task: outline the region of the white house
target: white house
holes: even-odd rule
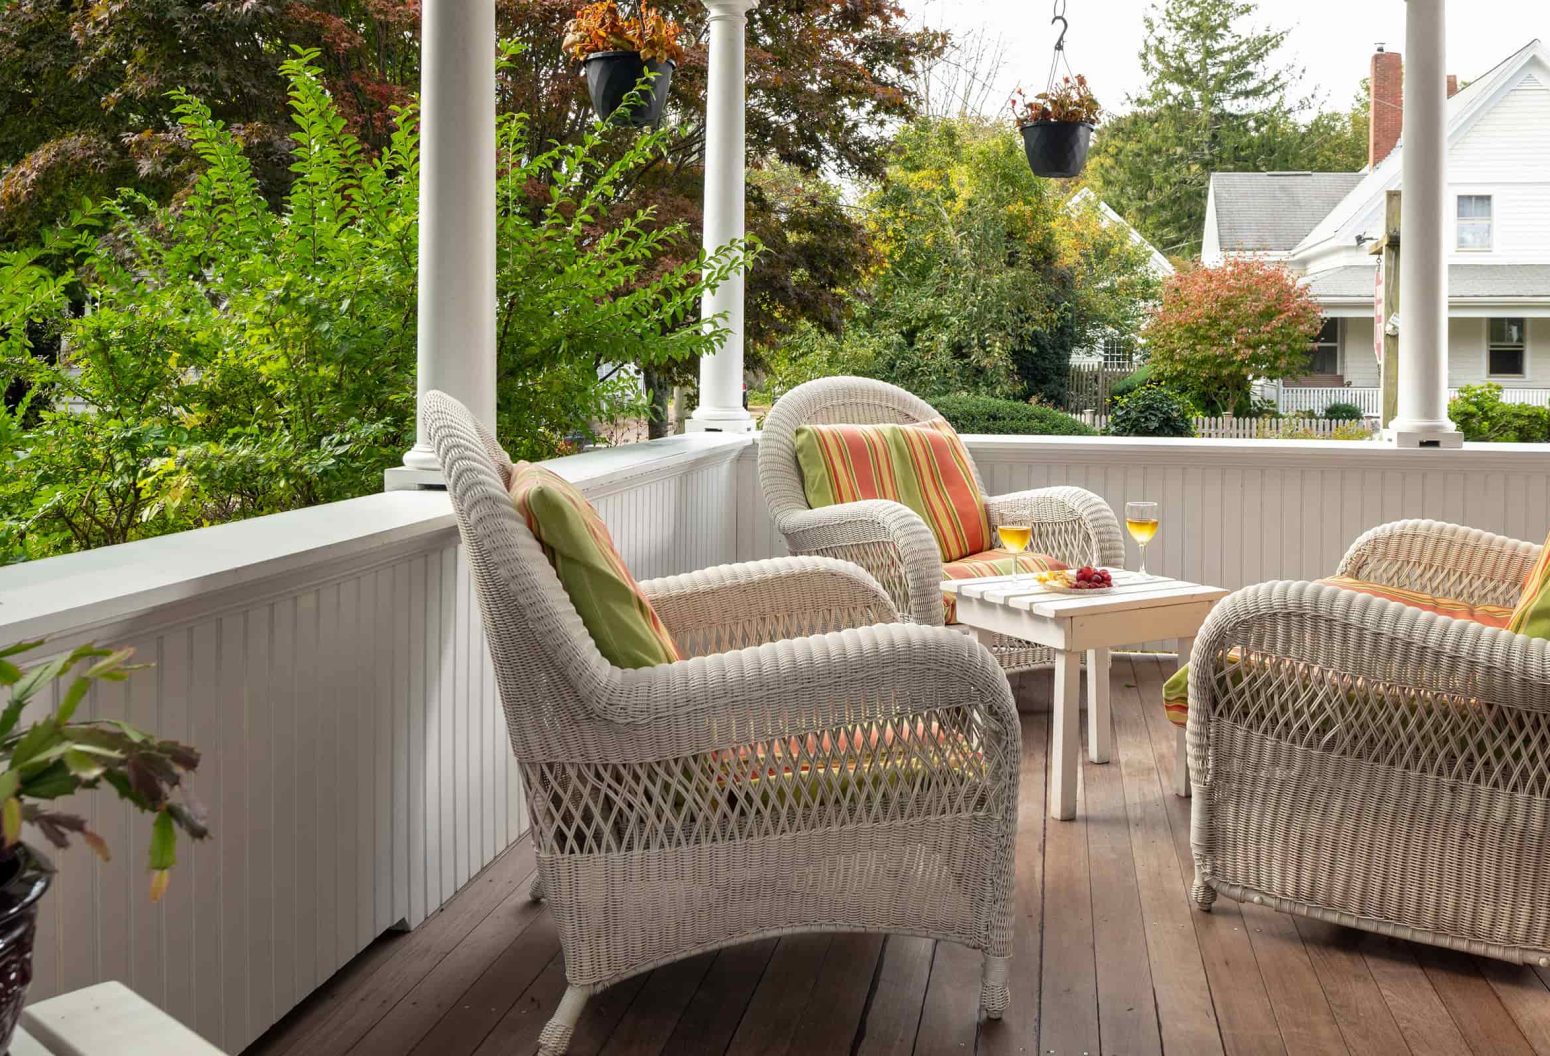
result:
[[[1074,212],[1088,208],[1096,208],[1100,222],[1105,229],[1119,228],[1125,232],[1132,243],[1142,248],[1147,254],[1147,268],[1157,279],[1162,280],[1175,273],[1175,268],[1168,258],[1110,206],[1099,198],[1091,188],[1083,188],[1070,198],[1064,206],[1065,211]],[[1101,366],[1127,369],[1134,365],[1136,354],[1135,340],[1125,335],[1115,335],[1101,339],[1094,347],[1072,351],[1071,362],[1076,365]]]
[[[1492,380],[1540,403],[1529,390],[1550,388],[1550,49],[1536,39],[1461,90],[1449,79],[1446,192],[1450,387]],[[1378,383],[1374,316],[1378,263],[1370,244],[1382,236],[1386,192],[1402,188],[1402,58],[1380,48],[1371,65],[1372,119],[1367,170],[1356,173],[1214,173],[1210,184],[1202,256],[1208,266],[1242,254],[1283,262],[1302,276],[1329,318],[1316,350],[1313,376],[1298,382],[1323,386],[1375,387]]]

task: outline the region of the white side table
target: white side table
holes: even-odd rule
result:
[[[106,982],[26,1006],[10,1050],[12,1056],[222,1056],[221,1052],[192,1031],[120,983]]]
[[[980,633],[1005,635],[1051,647],[1055,653],[1049,813],[1062,821],[1075,818],[1079,746],[1078,716],[1081,654],[1088,653],[1089,757],[1098,764],[1108,762],[1111,752],[1109,653],[1116,646],[1175,638],[1181,661],[1187,660],[1194,638],[1214,604],[1230,592],[1224,589],[1113,569],[1114,589],[1098,594],[1072,594],[1050,591],[1029,575],[946,581],[941,590],[957,595],[957,621]],[[1187,762],[1181,731],[1175,774],[1176,792],[1188,794]]]

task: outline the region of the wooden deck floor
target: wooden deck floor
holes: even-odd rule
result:
[[[681,963],[618,985],[590,1002],[571,1051],[577,1054],[938,1054],[1268,1054],[1550,1056],[1550,975],[1301,920],[1221,899],[1209,915],[1190,909],[1189,805],[1169,792],[1174,736],[1155,700],[1173,660],[1117,656],[1114,671],[1115,759],[1103,767],[1084,762],[1078,821],[1047,821],[1044,804],[1048,715],[1025,714],[1013,1005],[1000,1023],[976,1023],[979,956],[955,946],[910,938],[844,935],[795,936],[749,944]],[[510,1056],[529,1053],[564,987],[557,935],[546,912],[525,899],[533,852],[518,844],[413,934],[383,936],[248,1051],[249,1056],[395,1056]],[[1021,691],[1049,694],[1036,676]]]

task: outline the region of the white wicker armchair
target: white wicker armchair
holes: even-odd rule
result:
[[[424,420],[446,476],[482,614],[514,753],[524,778],[540,882],[559,928],[569,988],[542,1038],[542,1053],[563,1053],[587,996],[621,979],[710,949],[783,932],[833,930],[907,933],[954,941],[985,952],[982,1006],[994,1018],[1005,1008],[1012,932],[1010,902],[1020,749],[1019,725],[1005,678],[988,652],[960,633],[900,623],[887,596],[865,571],[831,559],[789,558],[718,568],[641,584],[688,660],[625,671],[605,663],[542,552],[508,499],[509,458],[459,403],[434,391],[424,399]]]
[[[1507,960],[1550,965],[1550,643],[1326,585],[1277,581],[1239,591],[1216,608],[1192,653],[1188,742],[1194,794],[1192,840],[1196,869],[1194,900],[1204,909],[1220,894],[1307,916]],[[1338,573],[1481,605],[1511,607],[1540,547],[1436,521],[1405,521],[1372,530],[1354,544]]]
[[[759,480],[771,516],[792,554],[834,557],[862,565],[881,583],[905,618],[927,626],[943,626],[944,614],[940,584],[946,579],[938,546],[927,524],[907,506],[879,499],[814,509],[808,505],[794,444],[798,427],[813,424],[921,423],[941,417],[931,405],[910,393],[878,380],[836,376],[801,384],[780,398],[763,422],[759,451]],[[1032,526],[1031,552],[1049,555],[1071,565],[1121,566],[1125,558],[1118,519],[1105,501],[1093,493],[1077,487],[1056,486],[986,498],[991,528],[1007,522]],[[992,643],[993,651],[1009,671],[1049,662],[1050,651],[1015,639],[1001,638]],[[976,481],[984,492],[984,481],[971,462]]]

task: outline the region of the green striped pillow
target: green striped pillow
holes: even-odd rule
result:
[[[1525,581],[1519,604],[1514,611],[1509,627],[1513,632],[1544,639],[1550,639],[1550,538],[1547,538],[1545,546],[1536,564]]]
[[[900,502],[920,515],[935,535],[944,563],[990,550],[994,545],[983,496],[975,479],[969,455],[956,433],[943,418],[917,425],[813,425],[798,427],[795,438],[797,458],[803,475],[805,495],[812,509],[875,498]]]
[[[549,470],[522,461],[513,468],[510,494],[514,504],[540,544],[600,653],[615,667],[636,668],[673,662],[681,658],[669,632],[629,572],[600,516],[578,489]]]

